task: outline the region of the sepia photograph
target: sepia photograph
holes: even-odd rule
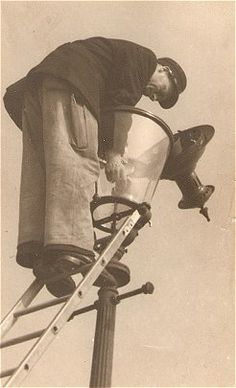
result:
[[[1,376],[1,386],[6,387],[235,387],[235,64],[235,1],[29,1],[1,1]]]

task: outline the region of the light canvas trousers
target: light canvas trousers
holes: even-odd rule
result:
[[[98,143],[98,127],[97,122],[86,106],[77,102],[68,82],[50,76],[46,76],[37,90],[29,90],[25,93],[23,113],[23,151],[20,201],[18,247],[27,243],[40,244],[45,248],[60,245],[68,246],[80,250],[92,250],[94,242],[92,222],[90,211],[90,202],[93,196],[95,182],[99,176]]]

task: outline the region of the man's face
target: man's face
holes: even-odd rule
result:
[[[154,73],[150,79],[144,91],[144,95],[147,96],[153,101],[163,102],[164,101],[170,97],[174,89],[174,87],[171,80],[169,76],[168,68],[157,63],[157,67]]]

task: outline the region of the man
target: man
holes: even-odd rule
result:
[[[69,275],[71,271],[94,261],[93,244],[93,230],[90,209],[90,203],[93,197],[94,185],[99,175],[99,155],[104,155],[107,161],[106,170],[108,179],[112,181],[125,178],[122,156],[112,149],[113,129],[113,115],[110,108],[122,104],[134,106],[139,100],[144,95],[157,102],[165,109],[171,108],[177,102],[179,95],[186,88],[186,76],[181,67],[171,58],[157,58],[151,50],[129,41],[99,37],[95,37],[64,44],[51,53],[24,78],[8,88],[4,98],[6,109],[16,124],[23,130],[23,151],[18,243],[16,260],[21,266],[32,268],[35,276],[44,280],[49,291],[56,296],[69,295],[75,288],[75,283]],[[104,270],[98,281],[102,282],[106,279],[112,281],[109,270]]]

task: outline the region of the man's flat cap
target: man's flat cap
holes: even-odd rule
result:
[[[164,58],[159,58],[157,62],[163,66],[167,66],[170,70],[169,73],[168,73],[174,87],[173,92],[170,97],[166,101],[160,102],[160,105],[165,109],[172,108],[170,107],[174,106],[177,101],[179,97],[179,94],[183,92],[186,87],[187,83],[186,75],[181,67],[177,62],[170,58],[166,57]]]

